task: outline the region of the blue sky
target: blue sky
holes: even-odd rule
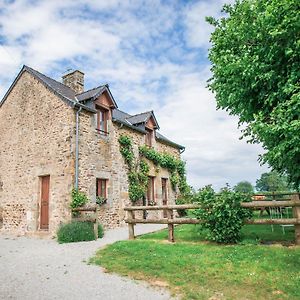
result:
[[[187,162],[188,180],[196,188],[212,183],[217,189],[228,183],[233,186],[239,181],[247,180],[253,183],[268,168],[258,166],[257,157],[262,151],[261,146],[248,144],[243,140],[239,140],[240,132],[237,128],[237,118],[228,116],[226,112],[216,110],[216,104],[213,96],[206,87],[206,82],[210,75],[210,64],[208,58],[209,38],[212,27],[205,22],[205,16],[219,16],[224,0],[206,1],[91,1],[52,0],[48,1],[6,1],[0,0],[0,96],[1,98],[24,63],[58,80],[67,69],[80,69],[85,73],[86,89],[108,82],[120,109],[133,113],[154,109],[162,134],[187,147],[183,157]]]

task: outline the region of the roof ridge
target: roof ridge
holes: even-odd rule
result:
[[[76,94],[76,96],[78,96],[91,91],[94,90],[95,90],[102,87],[106,87],[108,85],[106,84],[102,85],[100,85],[96,87],[92,88],[81,93]]]
[[[35,72],[43,76],[44,76],[49,79],[54,81],[59,84],[71,90],[73,90],[68,86],[66,85],[61,82],[57,81],[57,80],[50,77],[34,69],[33,68],[26,65],[24,65],[25,69],[30,69],[30,70]]]
[[[149,113],[153,113],[153,110],[149,111],[148,111],[136,114],[130,116],[133,117],[140,115]]]
[[[114,108],[117,110],[129,116],[130,117],[131,117],[133,116],[128,113],[124,111],[119,109],[120,108]],[[126,118],[125,117],[125,119],[126,119]]]

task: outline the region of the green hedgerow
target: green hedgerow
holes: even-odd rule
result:
[[[93,227],[93,223],[89,222],[72,221],[72,222],[65,224],[61,225],[57,232],[57,239],[59,243],[68,243],[73,242],[88,241],[95,240],[95,237]],[[104,232],[103,229],[102,225],[98,224],[98,234],[99,238],[103,237]]]

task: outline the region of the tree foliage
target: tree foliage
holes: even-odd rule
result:
[[[221,243],[235,243],[239,241],[241,237],[240,234],[244,219],[248,219],[252,217],[252,212],[248,209],[242,208],[240,202],[251,201],[250,195],[241,194],[233,191],[227,187],[223,188],[219,193],[215,193],[211,186],[206,186],[198,191],[194,196],[194,201],[199,203],[202,206],[198,209],[196,209],[194,213],[197,218],[204,221],[200,226],[208,230],[207,237],[209,239]]]
[[[283,174],[286,173],[295,186],[300,186],[300,86],[299,82],[300,66],[300,4],[298,0],[241,0],[232,5],[225,5],[223,9],[227,16],[217,20],[211,17],[206,20],[216,28],[211,36],[212,46],[209,53],[209,57],[212,63],[212,77],[209,81],[209,87],[216,95],[217,107],[227,110],[230,114],[239,116],[240,124],[245,123],[244,136],[248,138],[249,142],[256,143],[260,142],[266,151],[260,157],[261,163],[267,163],[274,169]]]
[[[288,185],[286,176],[283,176],[278,173],[279,172],[274,171],[267,173],[263,173],[260,178],[256,181],[256,189],[259,191],[268,192],[289,191],[290,189]]]
[[[238,182],[234,187],[234,191],[236,192],[250,194],[254,193],[254,189],[251,183],[247,181],[240,181],[242,182]]]

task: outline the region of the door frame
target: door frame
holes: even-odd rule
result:
[[[49,174],[45,175],[43,175],[39,176],[39,187],[38,210],[38,230],[45,231],[49,231],[50,215],[50,191],[51,179]],[[42,226],[42,194],[43,194],[42,190],[43,186],[43,179],[48,177],[49,178],[48,189],[48,221],[48,226],[46,227]]]

